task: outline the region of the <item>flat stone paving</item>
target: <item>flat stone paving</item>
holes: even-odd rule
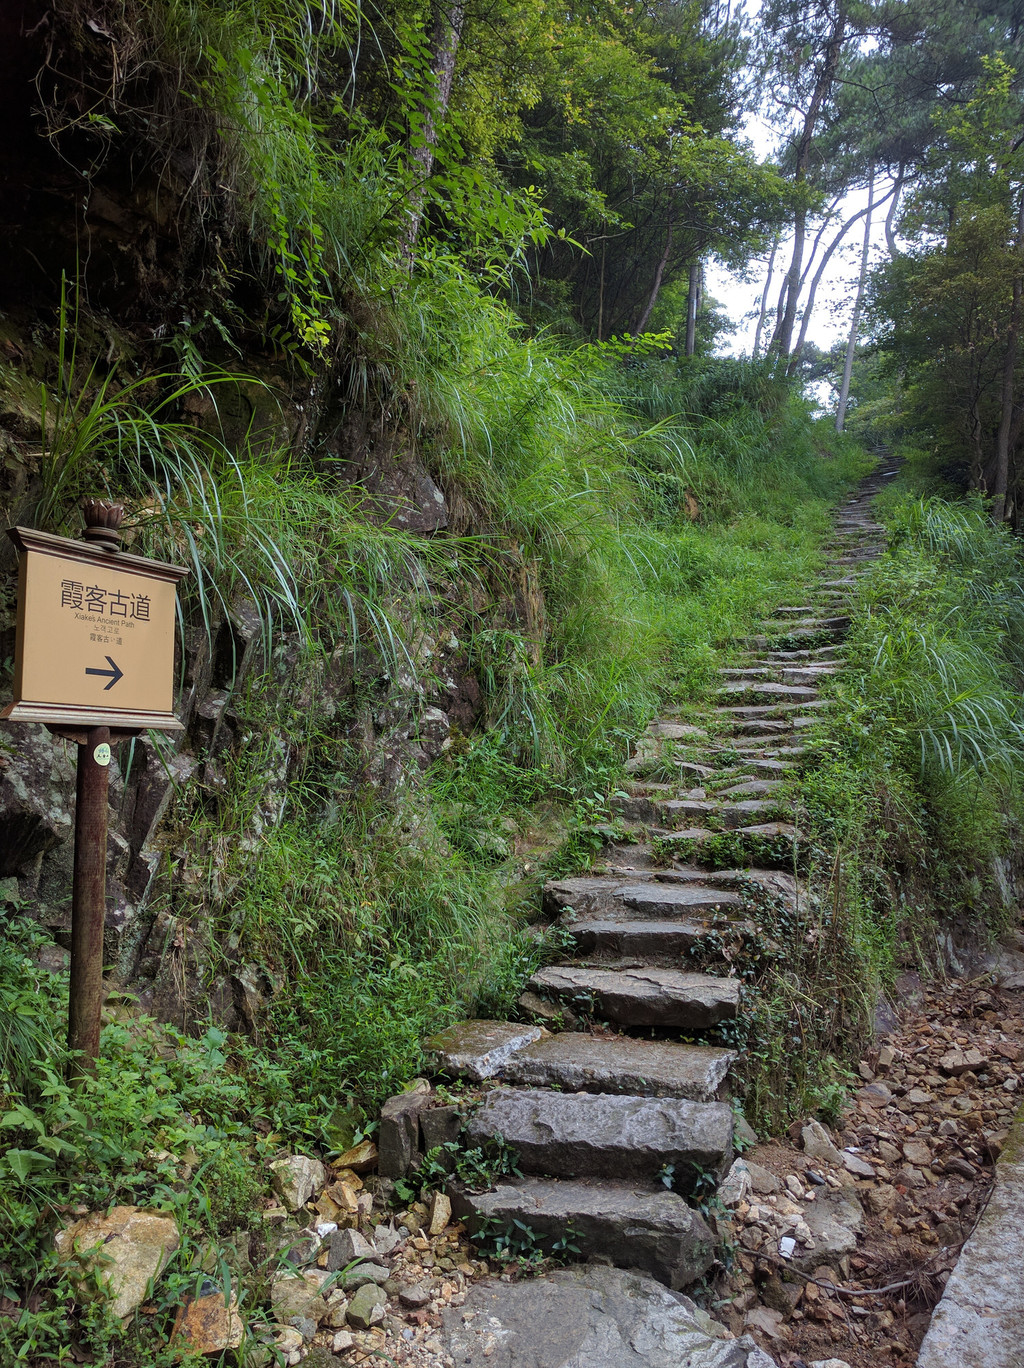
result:
[[[628,1026],[661,1026],[700,1030],[737,1016],[740,983],[737,978],[721,977],[654,967],[615,970],[573,965],[558,965],[541,970],[530,979],[528,986],[532,991],[567,1001],[584,997],[593,998],[599,1017]]]
[[[499,1088],[489,1093],[481,1107],[471,1117],[465,1130],[471,1145],[482,1145],[499,1134],[517,1152],[523,1172],[565,1177],[652,1178],[668,1163],[676,1166],[682,1179],[688,1167],[720,1171],[732,1157],[733,1115],[728,1104],[693,1102],[689,1100],[550,1091],[546,1089]]]
[[[715,1259],[715,1237],[701,1216],[681,1197],[661,1185],[582,1179],[564,1181],[525,1178],[501,1184],[491,1192],[457,1195],[453,1202],[454,1213],[476,1230],[478,1222],[499,1221],[506,1227],[520,1221],[545,1241],[556,1240],[571,1232],[571,1239],[582,1259],[595,1254],[617,1266],[641,1270],[676,1290],[692,1284],[706,1273]]]
[[[736,1052],[713,1046],[692,1046],[671,1042],[648,1041],[624,1036],[605,1038],[579,1033],[560,1033],[531,1044],[511,1057],[503,1074],[507,1081],[532,1087],[556,1086],[564,1091],[585,1091],[628,1094],[640,1096],[653,1094],[699,1101],[714,1100]]]
[[[458,1023],[438,1033],[424,1041],[424,1048],[436,1068],[443,1072],[478,1082],[497,1075],[516,1051],[548,1035],[544,1027],[486,1020],[471,1020]]]
[[[995,1181],[991,1199],[976,1229],[964,1248],[933,1314],[917,1360],[918,1368],[1021,1368],[1024,1363],[1024,1108],[1020,1109],[1004,1153],[995,1170]]]
[[[443,1344],[458,1368],[775,1368],[775,1361],[747,1336],[733,1340],[720,1339],[721,1329],[690,1300],[639,1274],[598,1266],[584,1266],[562,1270],[544,1278],[511,1283],[481,1282],[470,1288],[464,1305],[444,1312]]]

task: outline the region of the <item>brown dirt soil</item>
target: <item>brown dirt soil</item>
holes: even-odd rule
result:
[[[877,1038],[858,1068],[864,1086],[853,1094],[832,1135],[842,1163],[809,1156],[802,1149],[802,1124],[795,1125],[787,1138],[757,1145],[744,1156],[780,1179],[781,1193],[755,1193],[740,1203],[723,1229],[737,1244],[737,1266],[723,1283],[715,1313],[735,1332],[750,1331],[783,1368],[796,1368],[835,1357],[855,1368],[911,1368],[943,1287],[989,1196],[995,1163],[1021,1101],[1024,1052],[1024,991],[994,988],[989,975],[979,979],[953,979],[924,989],[913,975],[900,984],[904,1015],[898,1026]],[[829,1188],[857,1198],[865,1213],[854,1250],[799,1274],[778,1251],[787,1211],[791,1223]],[[873,1169],[872,1178],[847,1172],[847,1166]]]

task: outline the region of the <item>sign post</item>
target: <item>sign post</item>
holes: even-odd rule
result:
[[[121,504],[86,499],[84,541],[80,542],[25,528],[7,529],[20,556],[14,699],[0,714],[7,721],[44,722],[52,732],[78,744],[72,913],[68,1044],[77,1061],[72,1067],[77,1074],[94,1072],[98,1051],[103,998],[102,967],[105,912],[108,780],[112,743],[138,734],[142,729],[183,730],[172,710],[176,584],[188,570],[120,551]]]

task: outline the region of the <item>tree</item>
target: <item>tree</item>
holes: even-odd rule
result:
[[[938,139],[923,170],[919,186],[903,216],[902,231],[914,248],[880,272],[873,289],[872,313],[883,347],[905,367],[920,428],[933,434],[937,449],[948,460],[963,452],[971,486],[991,496],[993,518],[1017,522],[1021,477],[1018,450],[1024,424],[1024,377],[1019,356],[1024,290],[1024,141],[1019,134],[1024,107],[1015,70],[1001,57],[982,58],[982,77],[969,101],[936,117]]]
[[[525,115],[518,153],[521,182],[529,178],[545,187],[544,204],[556,233],[534,257],[534,313],[598,337],[647,328],[665,288],[681,277],[694,282],[692,298],[696,306],[702,260],[712,251],[737,260],[779,221],[785,206],[785,187],[772,167],[762,166],[732,135],[737,114],[735,79],[741,54],[735,25],[709,26],[699,3],[672,4],[659,0],[625,24],[620,20],[567,26],[543,76],[540,99]]]
[[[859,328],[867,280],[874,204],[874,177],[873,172],[869,180],[869,197],[865,215],[865,225],[858,282],[844,362],[844,366],[836,414],[835,427],[837,433],[842,433],[849,396],[853,364],[859,333]]]

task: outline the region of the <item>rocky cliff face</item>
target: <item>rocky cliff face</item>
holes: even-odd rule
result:
[[[423,616],[408,604],[410,669],[389,674],[371,648],[357,652],[344,640],[330,655],[305,658],[296,634],[278,633],[268,660],[260,614],[244,595],[233,599],[209,630],[193,628],[179,653],[181,681],[176,710],[186,729],[176,737],[145,735],[117,745],[111,770],[105,958],[120,986],[138,996],[144,1009],[184,1026],[209,1008],[233,1028],[248,1023],[271,985],[254,969],[238,962],[234,974],[207,983],[204,928],[185,925],[176,911],[177,889],[205,878],[213,898],[226,894],[216,883],[231,844],[254,843],[288,808],[289,785],[308,760],[309,740],[301,727],[267,724],[268,716],[314,718],[327,743],[343,743],[348,762],[339,779],[352,788],[367,784],[384,800],[399,803],[449,744],[451,730],[467,733],[481,720],[482,692],[461,645],[459,624],[485,609],[468,587],[454,585],[432,632],[423,630]],[[60,944],[69,934],[75,785],[75,747],[39,725],[5,724],[0,732],[0,888],[9,908],[18,906],[45,925]],[[367,516],[418,533],[442,533],[450,518],[445,495],[412,449],[399,443],[346,445],[350,430],[339,424],[320,443],[364,493]],[[31,506],[40,442],[37,413],[10,386],[0,422],[8,462],[1,516],[9,526]],[[257,794],[243,826],[223,830],[224,845],[202,870],[189,866],[186,838],[191,815],[228,797],[239,757],[259,749],[259,773],[247,773],[247,792]],[[521,596],[509,596],[496,607],[508,626],[540,622],[540,600],[524,568]],[[16,578],[12,555],[3,561],[3,656],[13,657]],[[46,364],[34,347],[33,363]],[[400,601],[391,615],[404,617]]]
[[[361,365],[360,338],[373,327],[350,301],[350,335],[335,337],[331,357],[310,368],[267,338],[275,294],[253,260],[254,246],[234,222],[216,123],[182,96],[167,72],[147,69],[139,39],[118,6],[53,6],[21,0],[0,16],[0,185],[6,244],[0,267],[0,517],[5,525],[36,522],[53,427],[60,344],[74,345],[86,392],[113,374],[113,386],[181,364],[180,339],[198,337],[211,307],[231,321],[202,333],[204,357],[252,378],[218,390],[216,406],[198,390],[185,396],[174,417],[251,452],[284,448],[334,487],[352,490],[352,505],[372,524],[427,539],[480,530],[468,493],[446,486],[424,455],[408,396],[391,393],[385,379],[355,403],[351,373]],[[233,851],[251,849],[288,809],[290,787],[323,749],[331,754],[332,783],[353,792],[367,785],[384,803],[400,804],[455,734],[465,736],[484,721],[485,695],[465,646],[475,628],[494,626],[539,644],[545,627],[541,593],[517,546],[506,546],[501,584],[451,578],[423,599],[422,586],[395,583],[387,604],[407,665],[384,661],[368,639],[320,643],[311,656],[295,633],[277,626],[268,644],[256,603],[229,585],[206,623],[188,626],[179,647],[177,712],[186,729],[176,738],[143,736],[117,746],[111,772],[106,957],[117,983],[159,1016],[185,1026],[210,1008],[232,1027],[249,1023],[272,984],[231,946],[221,947],[234,969],[210,982],[205,928],[188,911],[230,897],[224,874]],[[0,727],[0,885],[8,909],[21,908],[66,942],[70,916],[75,749],[40,726],[4,725]],[[16,561],[5,537],[0,546],[0,697],[8,687],[14,648]],[[95,89],[117,99],[121,116],[109,129],[89,115]],[[212,848],[196,856],[194,833],[197,816],[214,817]],[[233,803],[233,784],[244,761],[247,801]]]

